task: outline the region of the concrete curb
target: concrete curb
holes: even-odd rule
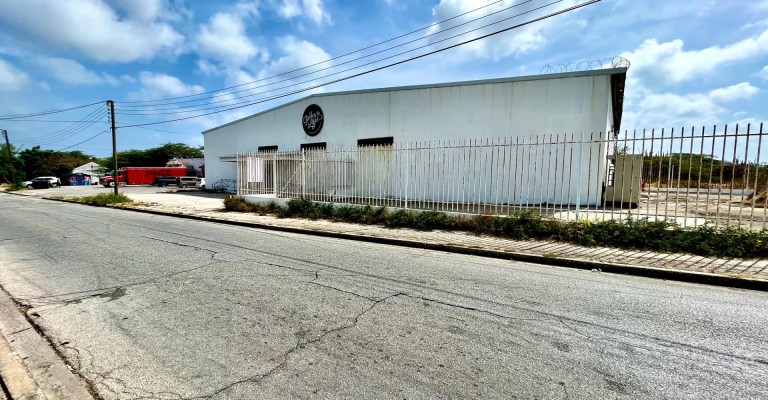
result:
[[[30,321],[25,317],[5,290],[0,290],[0,375],[3,392],[10,399],[60,399],[64,400],[77,399],[94,399],[88,390],[87,384],[74,374]]]
[[[509,252],[463,247],[454,245],[427,243],[401,239],[376,237],[298,228],[284,227],[257,223],[225,220],[208,217],[174,213],[154,210],[115,207],[115,209],[127,210],[149,214],[204,221],[237,226],[342,239],[415,248],[420,248],[462,254],[534,263],[562,267],[586,270],[593,270],[598,269],[604,272],[684,282],[753,290],[768,291],[768,281],[691,271],[678,270],[614,263],[607,263],[589,260],[547,257],[540,255],[517,252]],[[82,204],[65,199],[43,198],[48,200]]]

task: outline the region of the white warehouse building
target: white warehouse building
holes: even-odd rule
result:
[[[238,194],[271,194],[278,197],[292,197],[321,192],[329,196],[325,200],[340,201],[349,196],[361,198],[378,188],[370,198],[414,198],[417,192],[421,200],[487,203],[526,204],[542,203],[587,205],[600,203],[606,178],[607,138],[620,127],[627,67],[486,80],[315,94],[203,132],[204,136],[206,179],[209,188],[219,180],[236,180]],[[378,164],[367,172],[360,170],[366,150],[372,144],[378,150],[395,150],[376,157]],[[322,168],[307,161],[307,153],[316,162],[321,151],[326,161],[330,154],[343,157]],[[538,193],[532,193],[525,188],[535,183]],[[473,147],[468,156],[464,147]]]

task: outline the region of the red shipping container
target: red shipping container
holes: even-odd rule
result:
[[[183,166],[180,167],[126,167],[118,169],[118,180],[120,184],[137,185],[148,184],[152,184],[156,176],[169,176],[182,177],[187,175],[187,168]],[[100,181],[103,186],[108,187],[113,185],[111,176],[105,176]]]

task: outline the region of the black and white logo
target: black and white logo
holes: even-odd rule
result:
[[[319,106],[315,104],[310,104],[304,111],[302,118],[302,125],[304,130],[307,135],[311,136],[315,136],[320,133],[323,126],[324,118],[323,111]]]

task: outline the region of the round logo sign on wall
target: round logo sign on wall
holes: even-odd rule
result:
[[[323,126],[324,118],[323,111],[319,106],[315,104],[310,104],[304,111],[302,118],[302,125],[304,130],[307,135],[311,136],[315,136],[320,133]]]

